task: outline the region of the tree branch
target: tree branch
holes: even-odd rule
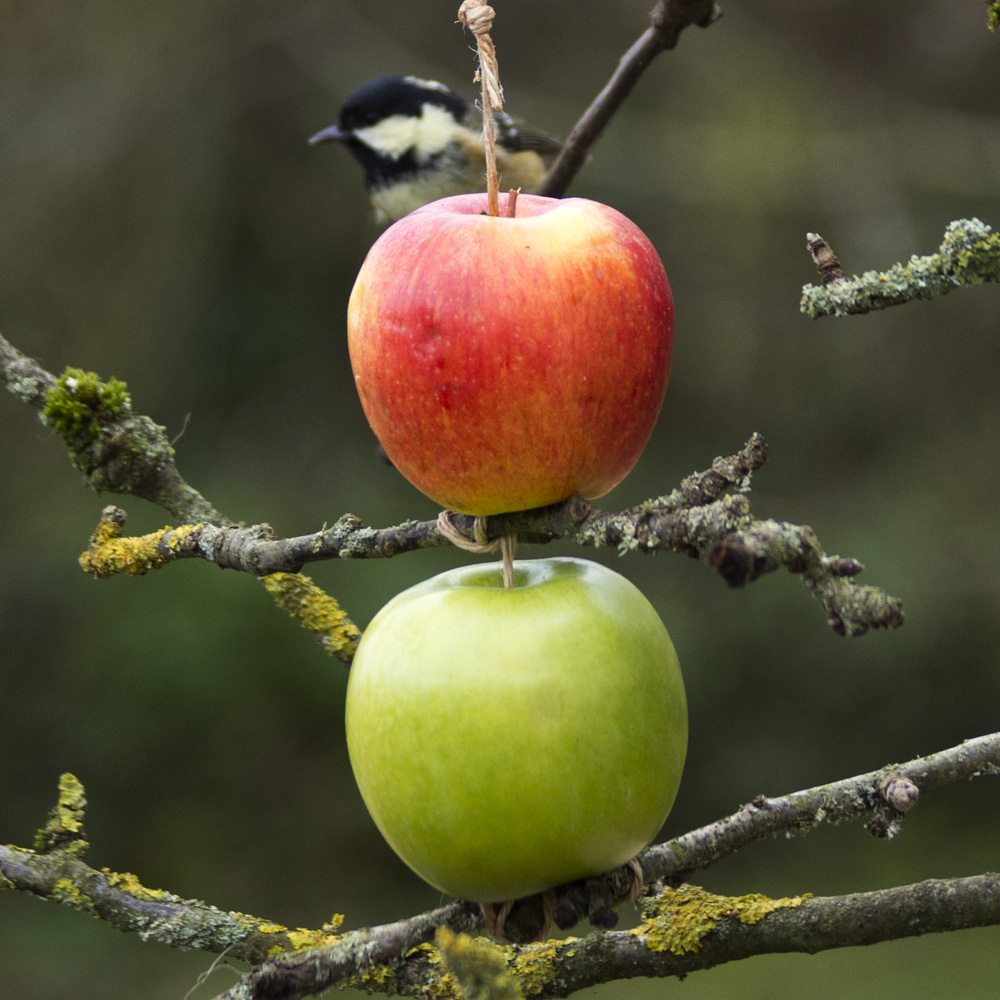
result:
[[[72,369],[57,379],[0,337],[0,359],[4,380],[13,393],[39,410],[43,423],[62,437],[92,489],[137,495],[158,504],[187,523],[139,537],[124,537],[125,511],[107,506],[80,563],[86,571],[101,578],[123,572],[137,576],[182,558],[199,558],[260,577],[276,602],[315,634],[327,652],[349,664],[361,634],[337,602],[298,571],[307,563],[334,558],[388,557],[410,550],[449,544],[434,521],[410,522],[381,530],[368,527],[348,513],[330,527],[309,535],[276,540],[269,525],[237,527],[180,477],[165,430],[147,417],[136,415],[124,383]],[[903,623],[901,601],[876,588],[856,584],[852,578],[864,568],[856,559],[825,555],[811,528],[772,520],[753,520],[745,490],[768,456],[763,438],[755,433],[737,454],[715,460],[709,469],[692,474],[671,492],[618,513],[602,512],[578,497],[550,507],[489,518],[486,528],[489,539],[511,534],[530,544],[565,539],[584,546],[615,546],[621,553],[671,551],[705,559],[731,587],[742,586],[782,566],[799,576],[825,609],[828,624],[839,634],[856,636],[874,628],[894,628]],[[473,519],[457,514],[453,523],[472,538]]]
[[[811,318],[868,313],[915,300],[935,298],[960,287],[1000,281],[1000,235],[977,218],[949,222],[938,252],[925,256],[912,256],[908,262],[895,264],[885,271],[870,271],[848,279],[837,257],[826,242],[816,234],[807,234],[807,245],[819,272],[822,284],[803,286],[800,311]]]
[[[812,954],[843,947],[854,947],[926,934],[1000,924],[1000,873],[988,873],[963,878],[937,879],[877,891],[833,897],[797,897],[775,900],[756,894],[740,897],[719,897],[693,886],[666,889],[643,905],[645,921],[631,931],[590,933],[587,937],[504,947],[508,971],[526,996],[542,998],[564,997],[594,985],[638,977],[677,977],[756,955],[795,952]],[[442,978],[440,950],[425,944],[404,952],[397,966],[366,966],[360,975],[343,976],[343,970],[326,965],[318,951],[282,957],[259,967],[221,996],[218,1000],[298,1000],[333,986],[356,986],[368,992],[411,997],[462,1000],[455,984]],[[260,970],[280,965],[292,977],[260,977]]]
[[[840,635],[861,635],[870,628],[897,627],[903,620],[900,601],[873,587],[856,584],[852,578],[864,568],[857,560],[824,554],[812,528],[771,520],[753,520],[745,493],[722,494],[729,489],[748,490],[752,473],[766,462],[766,447],[761,435],[753,435],[739,453],[716,459],[711,468],[688,477],[675,491],[618,513],[602,512],[578,497],[550,507],[488,518],[485,526],[489,540],[515,534],[521,541],[544,543],[563,538],[582,545],[648,553],[664,550],[704,558],[730,586],[739,587],[781,567],[799,575],[827,612],[827,622]],[[85,571],[102,578],[123,572],[138,575],[180,559],[195,558],[256,575],[296,573],[307,563],[331,559],[391,557],[407,551],[450,544],[435,521],[409,522],[383,529],[369,528],[355,515],[345,514],[331,527],[309,535],[276,540],[268,524],[245,527],[203,524],[163,529],[141,537],[122,537],[125,512],[108,506],[80,562]],[[335,639],[345,660],[351,656],[358,636],[354,633]],[[473,518],[455,514],[453,524],[472,538]]]
[[[678,977],[756,955],[780,953],[814,953],[844,947],[855,947],[920,935],[1000,924],[1000,874],[990,873],[965,878],[937,879],[878,891],[840,896],[770,900],[762,896],[718,897],[691,886],[667,890],[648,905],[646,921],[632,931],[593,933],[584,938],[507,948],[508,966],[526,995],[539,998],[564,997],[592,985],[638,977]],[[392,994],[422,998],[459,996],[440,981],[439,955],[428,947],[411,954],[394,973]],[[224,995],[227,1000],[296,1000],[305,993],[241,991],[242,984]],[[368,980],[364,985],[372,992],[390,992]]]
[[[460,901],[381,927],[339,933],[339,921],[316,930],[289,928],[265,919],[220,910],[205,903],[144,887],[134,875],[94,869],[84,862],[84,793],[79,781],[66,774],[60,781],[59,802],[36,839],[36,850],[0,845],[0,888],[23,891],[79,909],[118,928],[176,948],[221,952],[259,965],[225,997],[297,998],[337,984],[419,997],[430,996],[428,982],[440,991],[440,957],[428,946],[438,926],[471,933],[484,925],[480,908]],[[691,887],[666,890],[646,906],[646,922],[633,932],[597,934],[576,942],[578,957],[566,941],[506,948],[508,969],[529,996],[559,996],[552,983],[566,982],[566,991],[630,975],[676,975],[769,950],[817,950],[1000,921],[997,876],[981,876],[823,900],[768,900],[757,895],[723,899]],[[870,831],[891,838],[919,793],[984,775],[1000,775],[1000,732],[902,764],[776,798],[758,798],[729,817],[642,852],[638,858],[647,883],[666,878],[672,884],[753,842],[780,834],[804,835],[823,823],[867,817]],[[561,926],[569,926],[585,915],[599,918],[624,897],[619,888],[632,882],[618,871],[556,890],[550,903]],[[506,931],[525,930],[540,897],[531,897],[509,916]],[[851,937],[850,924],[866,911],[865,925],[877,936],[862,940]],[[698,915],[684,926],[678,912]],[[264,961],[277,947],[286,953]],[[768,932],[752,930],[767,922]]]
[[[0,336],[0,368],[9,391],[36,409],[43,424],[64,439],[75,467],[84,474],[87,483],[95,492],[110,492],[140,497],[161,506],[181,522],[208,521],[220,524],[231,523],[181,477],[174,460],[176,455],[164,428],[146,416],[133,414],[130,396],[118,380],[101,381],[96,374],[69,368],[58,380]]]
[[[64,440],[74,465],[82,472],[90,489],[140,497],[156,504],[183,523],[180,529],[168,529],[173,539],[192,533],[191,525],[225,527],[234,524],[182,478],[175,464],[175,453],[164,428],[146,416],[135,414],[125,384],[113,378],[104,383],[95,373],[70,368],[58,379],[19,351],[0,334],[0,372],[10,392],[39,411],[41,422]],[[337,602],[309,578],[296,572],[271,575],[263,583],[275,602],[316,636],[325,652],[349,663],[361,634]],[[104,543],[105,552],[114,550],[119,571],[138,574],[169,561],[120,536],[126,515],[116,508],[107,508],[91,540],[91,547]],[[253,530],[271,532],[266,525]]]
[[[562,196],[586,160],[588,153],[608,123],[631,92],[644,71],[657,55],[676,46],[682,31],[692,23],[706,28],[722,15],[721,8],[710,0],[658,0],[649,17],[650,25],[621,58],[613,75],[572,129],[562,149],[537,191],[541,195],[556,197]]]
[[[771,837],[805,835],[824,823],[837,824],[863,817],[871,834],[889,840],[900,833],[904,815],[917,804],[920,793],[978,777],[1000,775],[1000,732],[964,741],[959,745],[900,765],[890,764],[875,771],[774,798],[760,796],[727,817],[673,839],[647,848],[636,857],[646,885],[663,879],[675,884],[731,855],[751,843]],[[614,907],[627,900],[635,888],[631,871],[625,866],[604,875],[557,888],[546,903],[553,913],[555,925],[566,930],[585,918],[603,927],[615,926]],[[533,940],[543,923],[543,900],[537,895],[518,902],[508,918],[503,932],[513,940]]]

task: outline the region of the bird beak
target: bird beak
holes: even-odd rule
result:
[[[308,143],[312,145],[324,142],[337,141],[344,141],[352,137],[350,132],[341,130],[339,126],[335,124],[328,127],[316,133],[308,139]]]

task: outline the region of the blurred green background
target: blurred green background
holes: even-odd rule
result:
[[[973,214],[1000,226],[1000,37],[988,34],[980,0],[725,3],[725,18],[655,62],[597,147],[572,192],[614,204],[642,226],[664,256],[679,312],[674,374],[659,427],[639,466],[607,503],[622,506],[664,491],[759,430],[770,441],[771,461],[753,482],[756,514],[813,524],[827,550],[861,558],[867,579],[904,598],[908,623],[897,633],[838,639],[799,581],[784,573],[731,592],[697,561],[598,554],[641,586],[668,622],[685,668],[692,717],[689,768],[666,835],[719,818],[760,792],[777,794],[923,754],[997,728],[1000,717],[998,574],[1000,291],[995,285],[852,320],[809,322],[797,312],[800,285],[814,278],[803,235],[817,229],[856,271],[935,249],[948,220]],[[356,166],[342,150],[305,145],[356,85],[383,72],[415,72],[473,93],[470,45],[454,22],[457,2],[51,2],[7,0],[0,9],[0,330],[55,372],[71,364],[127,379],[137,406],[176,433],[181,471],[229,516],[298,535],[352,511],[376,526],[435,514],[433,506],[379,461],[352,387],[343,332],[346,301],[358,265],[376,234]],[[92,864],[137,872],[145,883],[296,925],[315,926],[340,910],[351,927],[399,918],[440,901],[383,846],[354,789],[341,728],[346,671],[276,609],[252,579],[189,561],[145,578],[93,582],[75,564],[105,501],[83,489],[63,450],[28,409],[0,393],[0,839],[26,844],[53,802],[58,773],[72,769],[87,785]],[[1000,787],[994,778],[927,795],[894,842],[875,841],[859,825],[750,847],[701,878],[715,892],[836,893],[997,868]],[[815,956],[759,958],[670,983],[619,983],[587,995],[644,999],[681,988],[687,998],[994,997],[1000,970],[1000,932],[995,928]],[[0,894],[0,993],[11,998],[210,998],[236,978],[224,967],[193,989],[214,956],[171,952],[26,895]],[[510,111],[563,136],[644,25],[650,0],[561,4],[501,0],[495,34]],[[362,624],[401,588],[471,557],[451,550],[376,562],[320,564],[314,574]],[[165,515],[140,501],[124,500],[134,533],[159,528]]]

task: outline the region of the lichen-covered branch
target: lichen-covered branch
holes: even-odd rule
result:
[[[13,393],[40,411],[43,422],[63,438],[92,488],[140,496],[159,504],[183,523],[140,537],[124,536],[125,512],[107,506],[80,563],[86,571],[101,578],[123,572],[137,576],[182,558],[199,558],[262,578],[283,574],[265,585],[278,604],[314,633],[326,651],[349,664],[360,634],[338,603],[299,572],[305,564],[326,559],[387,557],[416,549],[450,544],[435,521],[409,522],[383,529],[370,528],[351,513],[313,534],[278,540],[268,524],[239,528],[180,478],[165,431],[147,417],[135,415],[125,384],[73,369],[57,379],[0,337],[0,359],[5,381]],[[709,469],[692,474],[671,492],[618,513],[601,512],[579,496],[551,507],[490,518],[485,528],[490,539],[512,534],[528,544],[567,539],[585,546],[614,546],[621,552],[673,551],[703,558],[732,586],[741,586],[782,566],[800,576],[825,609],[828,623],[841,635],[859,635],[871,628],[899,626],[903,619],[900,601],[873,587],[858,585],[852,578],[863,568],[857,560],[825,555],[810,527],[753,519],[746,494],[752,474],[766,462],[766,443],[756,433],[738,453],[715,460]],[[453,523],[472,538],[474,519],[457,514]]]
[[[800,896],[773,900],[758,894],[721,898],[694,886],[669,887],[644,903],[644,921],[631,931],[591,933],[587,936],[503,948],[507,969],[524,996],[543,998],[565,997],[598,984],[639,977],[678,977],[756,955],[794,952],[811,954],[843,947],[853,947],[933,933],[1000,924],[1000,874],[990,873],[962,878],[937,879],[871,892],[832,897]],[[405,953],[399,965],[369,968],[347,980],[329,973],[318,952],[280,957],[286,967],[293,962],[297,975],[294,982],[255,978],[256,970],[221,996],[219,1000],[298,1000],[336,985],[351,985],[369,992],[431,1000],[464,1000],[456,981],[443,971],[440,949],[425,943]]]
[[[43,828],[36,833],[34,849],[0,844],[0,889],[17,890],[51,900],[97,918],[122,931],[137,933],[144,939],[183,950],[222,952],[255,964],[280,951],[319,946],[336,939],[337,922],[319,930],[291,929],[274,922],[239,913],[223,911],[198,900],[184,899],[165,890],[146,888],[134,874],[92,868],[83,859],[89,847],[82,828],[86,803],[83,786],[72,774],[65,774],[60,777],[58,800]]]
[[[524,995],[508,970],[505,954],[498,946],[484,939],[474,939],[466,934],[456,934],[447,928],[440,928],[436,934],[434,943],[441,957],[443,966],[454,979],[460,997],[464,1000],[523,1000]]]
[[[960,287],[1000,281],[1000,234],[978,218],[949,222],[939,251],[926,256],[912,256],[908,262],[895,264],[883,271],[872,270],[850,278],[845,277],[842,267],[827,243],[815,234],[808,234],[807,243],[821,276],[822,284],[803,286],[800,310],[812,318],[866,313],[916,300],[934,298]]]
[[[778,797],[759,796],[732,815],[670,841],[648,848],[639,857],[648,880],[685,878],[696,871],[708,867],[750,843],[778,835],[804,835],[823,823],[836,824],[864,817],[872,834],[889,839],[900,833],[903,817],[916,803],[920,793],[984,776],[1000,776],[1000,732],[967,740],[961,744],[902,764],[891,764],[871,772]]]
[[[779,953],[814,953],[844,947],[855,947],[918,935],[1000,924],[1000,874],[990,873],[963,878],[936,879],[879,891],[841,896],[769,900],[763,897],[717,897],[689,885],[667,890],[647,907],[647,920],[632,931],[591,934],[583,938],[510,948],[509,964],[528,995],[539,998],[564,997],[596,984],[638,977],[678,977],[756,955]],[[409,960],[397,974],[395,987],[402,995],[424,998],[434,997],[434,954],[427,951]]]
[[[871,834],[888,840],[900,833],[904,816],[915,806],[921,793],[982,776],[1000,776],[1000,732],[964,741],[960,745],[901,764],[891,764],[874,771],[778,797],[759,796],[731,815],[676,838],[647,848],[636,858],[646,884],[662,880],[677,883],[731,855],[751,843],[776,836],[805,835],[824,823],[835,824],[863,818]],[[603,927],[615,926],[614,908],[628,898],[633,890],[632,872],[625,866],[601,876],[557,888],[548,902],[557,927],[570,928],[585,918]],[[543,923],[541,896],[519,901],[507,917],[503,933],[512,940],[533,940]]]
[[[114,378],[104,381],[96,373],[70,368],[58,379],[16,349],[0,335],[0,366],[6,386],[15,396],[37,409],[42,423],[63,439],[75,467],[84,474],[87,484],[97,492],[110,492],[140,497],[160,505],[179,521],[229,523],[200,493],[184,481],[176,467],[174,450],[164,428],[147,417],[133,412],[131,398],[124,383]]]
[[[106,508],[87,553],[103,553],[96,561],[81,560],[88,572],[103,576],[100,558],[115,565],[116,571],[138,575],[169,562],[180,540],[198,534],[209,525],[221,529],[234,524],[182,478],[175,465],[175,453],[164,428],[147,417],[133,413],[131,397],[124,383],[114,378],[104,381],[95,373],[69,368],[58,379],[0,336],[0,369],[5,383],[13,395],[37,409],[42,423],[64,440],[73,462],[93,490],[141,497],[162,507],[182,524],[157,533],[164,543],[160,552],[146,540],[124,538],[122,532],[126,514],[117,508]],[[308,577],[297,573],[286,573],[263,584],[277,604],[315,635],[325,652],[349,663],[361,634],[337,602]],[[266,524],[250,530],[270,533]]]
[[[682,31],[693,24],[706,28],[722,15],[721,8],[710,0],[658,0],[649,17],[649,26],[622,57],[610,79],[581,117],[570,133],[559,155],[553,163],[537,193],[553,197],[562,196],[586,160],[590,150],[608,123],[629,95],[644,71],[657,55],[676,46]]]
[[[381,927],[371,931],[340,932],[342,917],[338,915],[320,929],[290,928],[274,921],[241,913],[223,911],[202,901],[182,898],[166,890],[146,888],[134,874],[93,868],[82,859],[89,847],[82,831],[86,803],[83,787],[76,777],[68,773],[60,777],[58,800],[43,828],[35,836],[35,849],[0,844],[0,890],[18,890],[64,905],[108,923],[112,927],[179,950],[200,950],[222,954],[255,964],[277,954],[333,946],[342,941],[357,967],[363,967],[366,956],[383,962],[395,957],[403,932],[397,929],[393,946],[378,944],[389,935]],[[478,909],[468,904],[454,903],[391,926],[406,927],[407,947],[432,938],[436,929],[444,925],[460,932],[478,927]]]
[[[526,996],[562,996],[588,985],[633,975],[676,975],[769,950],[796,950],[791,939],[809,941],[809,951],[1000,921],[997,876],[989,875],[825,900],[806,899],[770,900],[757,894],[725,899],[677,882],[754,841],[780,834],[806,834],[821,824],[865,817],[872,833],[891,838],[920,793],[985,775],[1000,775],[1000,732],[902,764],[775,798],[759,797],[733,815],[641,853],[638,858],[647,884],[663,880],[671,884],[645,905],[645,922],[632,932],[596,934],[579,941],[515,945],[503,950],[510,976]],[[438,927],[473,933],[484,926],[479,908],[461,901],[381,927],[342,933],[339,919],[319,929],[293,928],[144,887],[134,875],[92,868],[83,861],[85,790],[71,774],[61,777],[58,802],[36,839],[35,850],[0,845],[0,889],[24,891],[78,909],[115,927],[176,948],[220,952],[258,964],[226,998],[300,998],[333,985],[354,985],[370,991],[410,996],[455,996],[437,950],[430,944]],[[586,915],[607,927],[607,911],[623,899],[633,881],[618,871],[558,889],[551,903],[559,926],[568,927]],[[504,931],[513,939],[530,939],[538,896],[510,914]],[[850,937],[845,927],[866,906],[873,937],[860,940]],[[767,918],[773,933],[745,938],[743,929],[759,926]],[[730,951],[734,933],[742,943]]]
[[[734,455],[717,458],[709,469],[690,475],[672,492],[617,513],[602,512],[578,496],[555,506],[489,518],[484,526],[488,540],[515,534],[522,542],[543,543],[565,538],[581,545],[641,552],[671,551],[705,559],[730,586],[741,586],[781,567],[799,575],[826,611],[828,624],[841,635],[860,635],[870,628],[897,627],[903,620],[900,601],[873,587],[858,585],[853,579],[864,567],[855,559],[825,555],[811,527],[753,519],[746,494],[753,472],[765,464],[767,452],[763,438],[756,434]],[[101,578],[119,573],[140,574],[181,558],[201,558],[220,566],[263,576],[273,573],[294,573],[307,563],[331,559],[388,557],[412,550],[451,544],[435,521],[409,522],[380,530],[366,526],[350,513],[317,533],[285,539],[275,539],[269,526],[195,525],[163,529],[141,537],[123,537],[124,511],[109,506],[80,562],[86,571]],[[473,518],[456,514],[452,523],[472,538]],[[342,659],[352,648],[348,640],[341,643]]]

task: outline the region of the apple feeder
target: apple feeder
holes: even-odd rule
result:
[[[351,668],[346,701],[346,735],[351,762],[360,791],[377,826],[398,855],[427,882],[453,896],[485,903],[513,899],[614,868],[631,859],[656,836],[672,806],[680,780],[687,744],[687,710],[682,677],[670,636],[653,607],[631,581],[598,564],[573,557],[515,562],[515,587],[503,588],[498,564],[471,566],[445,572],[396,596],[377,614],[363,636]]]
[[[613,208],[581,198],[554,199],[522,194],[516,201],[516,217],[507,216],[508,196],[501,196],[501,215],[486,216],[486,194],[449,197],[420,208],[389,228],[372,246],[356,280],[348,308],[349,351],[356,384],[367,419],[391,461],[411,483],[445,508],[474,515],[487,515],[557,503],[577,493],[591,499],[605,494],[624,478],[638,459],[658,418],[669,374],[674,331],[673,299],[665,271],[653,246],[636,225]]]

